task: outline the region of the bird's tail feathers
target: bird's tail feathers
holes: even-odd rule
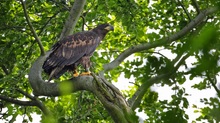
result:
[[[61,67],[56,67],[56,68],[52,70],[49,76],[48,83],[51,79],[55,78],[58,78],[60,75],[59,74],[61,70],[62,72],[63,66],[59,66]]]

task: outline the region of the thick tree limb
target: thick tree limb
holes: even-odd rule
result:
[[[39,46],[41,53],[41,55],[44,55],[45,53],[42,43],[35,30],[31,22],[26,9],[26,6],[23,0],[20,0],[20,1],[22,4],[23,9],[25,17],[29,27],[30,27],[30,29],[33,35]]]
[[[47,52],[47,55],[43,56],[40,56],[34,63],[30,69],[29,76],[29,81],[32,87],[34,95],[39,96],[60,96],[61,94],[60,90],[59,83],[52,83],[46,82],[42,79],[41,75],[42,71],[42,65],[46,58],[50,53],[51,52]],[[90,86],[90,82],[94,79],[91,77],[78,77],[73,79],[74,83],[70,81],[65,81],[60,83],[64,83],[72,85],[72,92],[76,92],[77,91],[82,90],[88,86]],[[83,87],[81,87],[81,83],[79,83],[83,81],[85,81]]]
[[[94,77],[90,76],[80,76],[67,81],[63,81],[59,83],[49,83],[44,81],[41,76],[42,69],[42,65],[46,57],[47,56],[40,56],[31,67],[29,75],[29,81],[33,89],[33,91],[34,95],[39,96],[59,96],[63,94],[68,94],[76,92],[82,90],[86,90],[91,92],[98,97],[98,98],[102,103],[112,117],[115,122],[118,123],[124,123],[135,122],[138,120],[137,119],[133,111],[123,97],[119,90],[110,83],[105,81],[101,78],[93,74]],[[67,85],[68,87],[71,86],[71,89],[67,92],[62,92],[62,87],[66,87],[61,85]]]
[[[61,40],[62,38],[67,36],[71,34],[72,34],[73,30],[73,29],[75,26],[83,10],[84,6],[86,2],[86,0],[75,0],[74,3],[74,4],[71,9],[70,12],[68,19],[66,21],[63,29],[59,39]]]
[[[160,46],[170,43],[183,37],[184,36],[203,21],[207,16],[217,11],[219,9],[215,7],[213,7],[200,12],[201,13],[186,26],[181,30],[178,32],[174,34],[164,38],[155,42],[145,43],[146,44],[141,44],[134,46],[131,47],[122,52],[115,60],[110,63],[106,64],[103,66],[104,70],[100,73],[102,74],[107,71],[109,71],[113,69],[119,65],[123,60],[132,54],[138,52],[145,50],[146,50]]]

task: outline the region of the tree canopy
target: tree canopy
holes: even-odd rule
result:
[[[160,0],[156,1],[150,0],[86,0],[40,0],[36,1],[32,0],[8,0],[0,3],[0,105],[0,120],[5,121],[15,122],[17,117],[22,116],[24,122],[33,121],[33,113],[41,116],[40,122],[53,122],[57,123],[82,122],[108,122],[129,123],[138,122],[138,118],[135,111],[144,112],[147,116],[144,122],[155,123],[159,122],[164,123],[187,123],[190,116],[184,111],[193,108],[194,112],[201,115],[191,122],[207,121],[211,123],[220,122],[220,88],[218,84],[220,68],[220,28],[220,12],[219,14],[220,1],[209,0],[205,1],[201,0],[191,0],[187,1],[179,0]],[[74,33],[94,28],[97,24],[108,23],[114,26],[114,32],[110,32],[105,38],[99,46],[91,59],[92,63],[91,76],[81,76],[73,79],[71,73],[66,73],[59,79],[49,83],[45,81],[49,78],[42,70],[42,64],[50,52],[49,49],[58,41],[64,37]],[[191,87],[200,90],[211,89],[216,91],[216,96],[209,98],[201,98],[200,103],[204,103],[205,107],[200,107],[196,104],[191,105],[187,97],[191,95],[182,84],[193,83]],[[161,87],[168,86],[176,93],[171,96],[171,101],[167,100],[160,100],[158,93],[152,90],[151,87],[156,84]],[[118,82],[121,74],[125,78],[134,80],[131,87],[127,90],[118,90],[113,83]],[[165,56],[162,51],[168,51],[172,53],[172,56]],[[193,59],[193,63],[186,63],[189,58]],[[197,78],[201,78],[199,82],[194,81]],[[125,85],[130,81],[123,81]]]

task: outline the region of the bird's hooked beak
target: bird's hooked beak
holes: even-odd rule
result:
[[[112,31],[115,29],[114,28],[114,27],[110,25],[104,28],[109,31],[113,30]]]

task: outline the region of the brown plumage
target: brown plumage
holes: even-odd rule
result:
[[[91,64],[90,62],[90,58],[93,54],[95,50],[100,43],[101,41],[109,31],[114,29],[112,25],[106,24],[102,24],[100,25],[99,25],[95,28],[91,30],[87,31],[79,32],[75,34],[69,36],[59,41],[52,47],[52,51],[50,55],[47,58],[42,67],[47,74],[49,74],[49,81],[53,78],[58,78],[67,71],[75,71],[78,65],[81,64],[84,68],[87,73]]]

